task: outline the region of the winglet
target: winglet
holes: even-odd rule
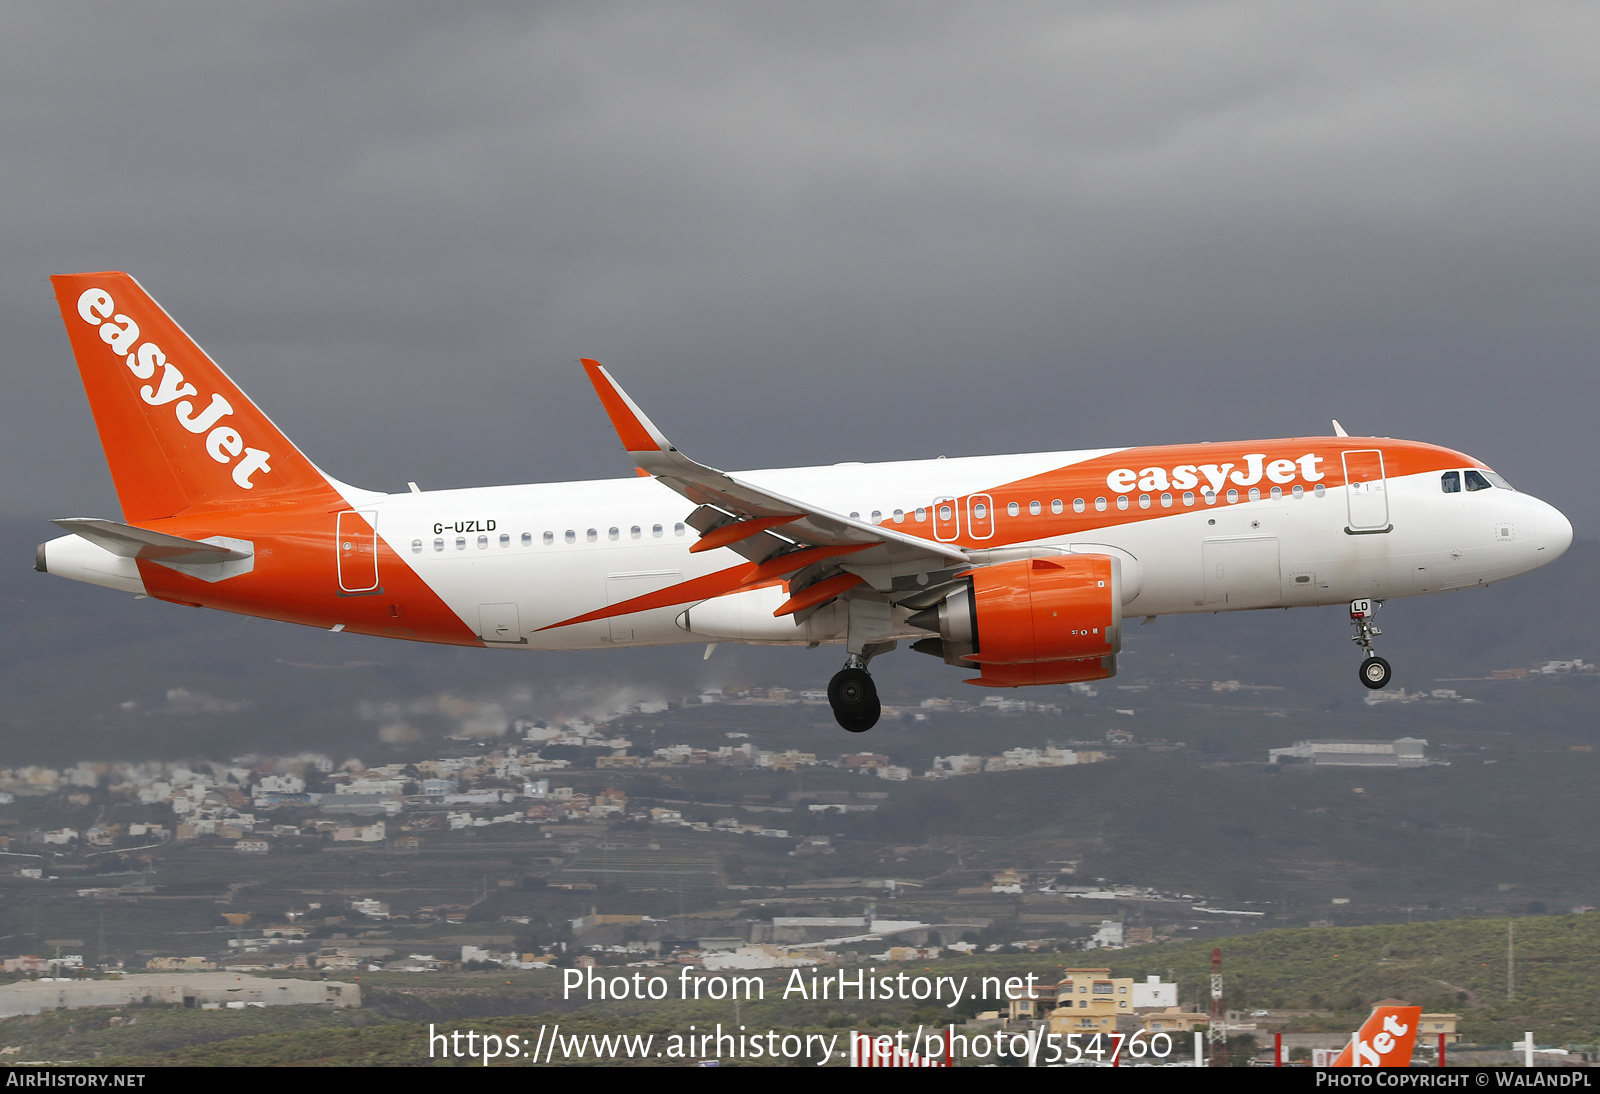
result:
[[[1332,423],[1334,430],[1336,436],[1343,437],[1347,437],[1349,435],[1337,419],[1333,419]]]
[[[675,450],[667,439],[609,374],[600,362],[590,359],[580,360],[626,450],[630,453],[667,452]]]

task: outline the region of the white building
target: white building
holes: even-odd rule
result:
[[[1426,765],[1425,749],[1428,742],[1424,739],[1406,737],[1390,742],[1367,740],[1309,739],[1298,742],[1292,747],[1269,750],[1269,762],[1277,763],[1283,758],[1307,760],[1317,765],[1416,767]]]
[[[1163,983],[1157,975],[1149,975],[1144,983],[1134,982],[1132,994],[1132,1005],[1135,1009],[1144,1008],[1161,1008],[1178,1006],[1177,985],[1173,983]]]

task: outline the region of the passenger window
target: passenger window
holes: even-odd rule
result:
[[[1129,508],[1129,498],[1125,495],[1119,495],[1117,502],[1117,506],[1119,510],[1125,510]]]
[[[1297,499],[1302,498],[1304,493],[1304,489],[1302,485],[1297,484],[1292,487],[1292,496]]]
[[[686,530],[686,526],[680,522],[674,525],[674,532],[675,536],[683,536]]]
[[[1229,504],[1233,504],[1237,503],[1239,496],[1237,490],[1230,488],[1226,494],[1226,499]]]
[[[412,542],[412,549],[413,553],[419,554],[422,552],[423,546],[422,541],[419,539]]]
[[[652,525],[652,536],[655,538],[661,538],[663,535],[663,526],[659,524]]]
[[[566,544],[574,544],[576,541],[576,535],[575,530],[567,529],[564,536]]]
[[[445,541],[441,538],[439,538],[434,540],[434,550],[437,552],[443,551],[445,546]]]
[[[1029,511],[1030,515],[1037,516],[1041,514],[1042,508],[1041,503],[1037,500],[1029,502]]]
[[[463,535],[456,538],[455,545],[457,550],[464,550],[466,545],[466,539]]]
[[[1064,509],[1064,505],[1061,499],[1054,499],[1051,503],[1051,511],[1053,515],[1059,515],[1063,513]]]
[[[1194,503],[1194,495],[1192,491],[1186,491],[1182,496],[1182,501],[1185,506],[1192,506]]]
[[[509,534],[502,533],[499,538],[500,547],[505,548],[510,546],[511,539]]]
[[[1151,499],[1149,494],[1141,494],[1139,497],[1139,505],[1141,509],[1148,509],[1151,505]]]
[[[608,531],[608,539],[611,541],[618,541],[620,533],[618,527],[612,526]]]
[[[1213,489],[1207,488],[1202,493],[1205,504],[1212,505],[1216,503],[1217,497]]]
[[[598,541],[598,531],[594,528],[588,528],[585,533],[587,541],[593,543]]]
[[[1095,500],[1095,507],[1097,511],[1103,512],[1107,510],[1107,499],[1104,497],[1097,497]]]
[[[873,510],[871,514],[871,523],[876,524],[880,523],[882,518],[882,513],[878,510]]]
[[[642,531],[640,526],[635,525],[630,527],[630,538],[635,540],[640,539],[642,535]]]
[[[925,522],[926,518],[926,510],[923,508],[917,508],[914,512],[914,517],[917,522]]]
[[[479,535],[477,538],[477,545],[479,549],[486,549],[488,546],[488,539],[487,535]]]
[[[1161,506],[1169,508],[1173,505],[1173,496],[1169,493],[1163,493],[1160,497]]]
[[[553,544],[554,540],[554,534],[550,530],[543,533],[542,539],[545,546],[549,546]]]
[[[981,520],[987,518],[987,506],[982,503],[977,503],[973,509],[973,514],[975,518]]]
[[[1493,487],[1482,474],[1475,470],[1468,470],[1464,474],[1466,489],[1470,492],[1488,489]]]
[[[849,517],[854,520],[858,520],[860,517],[859,511],[852,511],[849,513]]]
[[[1326,489],[1325,485],[1321,483],[1317,483],[1314,488],[1314,495],[1319,498],[1324,497],[1326,493]]]
[[[1250,501],[1259,501],[1261,496],[1259,488],[1255,487],[1251,487],[1249,490],[1248,495]]]
[[[1018,516],[1020,512],[1020,508],[1018,502],[1010,502],[1007,506],[1007,512],[1009,516],[1014,517]]]
[[[893,520],[897,523],[903,523],[905,518],[905,514],[903,510],[897,509],[892,512]]]
[[[1441,488],[1443,493],[1453,493],[1460,492],[1461,488],[1460,479],[1460,473],[1456,471],[1450,471],[1443,474],[1441,480]]]
[[[952,511],[950,506],[942,504],[939,508],[939,520],[949,521],[952,516]]]
[[[1078,498],[1072,502],[1072,507],[1075,513],[1083,513],[1086,509],[1086,505],[1084,499]]]
[[[1273,486],[1270,491],[1271,498],[1276,499],[1280,499],[1282,496],[1282,489],[1278,486]]]

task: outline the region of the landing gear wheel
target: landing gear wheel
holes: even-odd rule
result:
[[[1368,688],[1373,690],[1384,688],[1391,679],[1391,667],[1385,659],[1374,656],[1363,661],[1359,670],[1361,682]]]
[[[828,696],[835,718],[842,728],[854,733],[866,732],[875,725],[881,714],[881,707],[872,678],[864,669],[847,667],[836,674],[829,683]]]

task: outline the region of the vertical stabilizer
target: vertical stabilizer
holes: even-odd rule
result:
[[[332,492],[328,481],[130,275],[117,271],[54,276],[52,282],[127,522],[158,520],[192,509],[231,508],[285,495]]]
[[[1422,1008],[1415,1006],[1381,1006],[1376,1008],[1352,1041],[1333,1062],[1332,1067],[1409,1067],[1413,1051]]]

